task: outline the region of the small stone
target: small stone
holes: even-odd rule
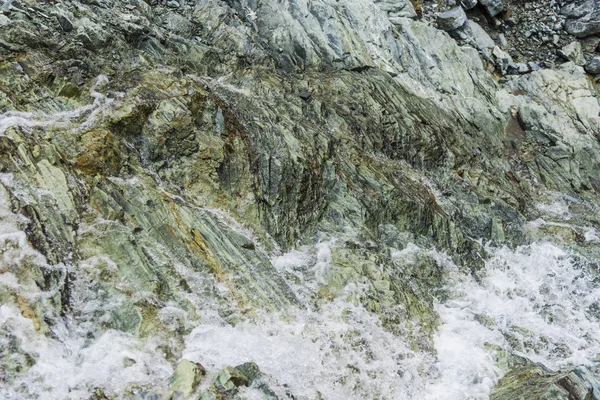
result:
[[[212,385],[215,391],[219,393],[232,395],[238,392],[238,387],[243,386],[249,386],[251,382],[248,378],[235,368],[227,367],[222,369],[214,379]]]
[[[519,74],[524,74],[530,72],[530,69],[528,64],[524,63],[516,63],[509,66]]]
[[[301,99],[306,101],[310,99],[311,95],[311,93],[305,90],[301,90],[303,91],[300,91],[299,95]]]
[[[598,56],[594,56],[592,60],[584,67],[585,71],[593,75],[600,74],[600,56],[596,55]]]
[[[152,391],[144,391],[140,393],[134,398],[137,400],[161,400],[161,395]]]
[[[497,46],[495,46],[492,52],[492,53],[496,59],[496,64],[500,69],[503,74],[507,71],[508,67],[513,63],[511,57]]]
[[[179,8],[180,6],[179,2],[178,2],[174,0],[171,0],[167,2],[167,7],[174,8]]]
[[[497,59],[502,60],[507,59],[511,59],[511,58],[507,53],[502,50],[497,46],[495,46],[492,53]]]
[[[4,15],[2,14],[0,14],[0,26],[4,26],[7,25],[10,21],[10,19]]]
[[[499,45],[501,48],[505,48],[509,45],[508,44],[507,40],[504,34],[499,34],[497,38]]]
[[[437,18],[437,23],[439,28],[446,31],[452,31],[457,29],[464,25],[467,20],[466,15],[464,11],[461,7],[456,7],[452,9],[439,14]]]
[[[540,65],[538,63],[534,62],[528,62],[529,67],[531,71],[537,71],[541,69]]]

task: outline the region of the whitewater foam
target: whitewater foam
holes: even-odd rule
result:
[[[390,252],[393,260],[409,258],[420,251],[435,259],[444,271],[446,297],[434,305],[441,321],[433,339],[434,353],[414,349],[407,340],[390,332],[376,315],[350,300],[366,294],[366,286],[349,284],[335,300],[314,302],[315,297],[331,266],[333,249],[345,241],[324,237],[317,243],[274,257],[272,263],[302,302],[301,306],[279,314],[258,314],[251,320],[241,320],[233,326],[220,317],[213,303],[195,292],[188,297],[197,307],[201,324],[192,322],[176,304],[165,304],[157,316],[171,331],[183,327],[192,331],[186,336],[182,356],[201,363],[213,374],[221,368],[252,361],[275,382],[274,390],[284,398],[283,386],[299,399],[355,399],[370,398],[393,399],[485,399],[505,372],[497,359],[498,351],[504,349],[555,369],[571,365],[598,367],[600,317],[594,310],[600,300],[600,293],[593,264],[583,262],[568,251],[550,243],[538,243],[516,248],[486,248],[491,255],[478,281],[444,254],[413,245]],[[45,335],[14,305],[0,305],[0,329],[20,339],[20,351],[31,355],[36,363],[6,387],[0,386],[0,398],[85,398],[96,386],[124,398],[130,388],[157,385],[166,380],[173,367],[159,348],[160,339],[152,336],[142,339],[130,334],[110,329],[93,338],[88,337],[89,321],[55,318],[51,336]],[[2,250],[0,286],[22,296],[32,303],[47,301],[52,294],[21,283],[15,271],[24,260],[33,260],[39,265],[48,267],[43,257],[28,244],[21,219],[10,212],[8,196],[0,196],[0,242]],[[87,314],[110,306],[75,292],[80,313]],[[102,260],[110,269],[110,259],[91,258],[81,261],[79,273],[93,277],[95,265]],[[193,284],[193,272],[182,265],[175,267]],[[257,392],[247,389],[248,397],[258,396]]]

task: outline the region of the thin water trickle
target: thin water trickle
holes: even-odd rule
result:
[[[55,113],[35,112],[9,111],[0,115],[0,136],[4,135],[7,130],[12,127],[27,128],[73,128],[77,130],[81,130],[92,126],[98,117],[116,105],[115,100],[96,90],[101,85],[108,83],[108,78],[103,75],[99,75],[95,83],[90,89],[90,95],[93,99],[92,104],[88,104],[76,108]]]

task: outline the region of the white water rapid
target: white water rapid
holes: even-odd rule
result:
[[[298,297],[307,303],[305,308],[287,316],[267,315],[260,317],[260,323],[243,322],[231,327],[213,316],[194,328],[187,338],[182,356],[201,363],[210,370],[251,361],[256,362],[261,370],[300,399],[324,398],[329,399],[376,398],[389,399],[486,399],[503,372],[498,363],[498,349],[508,349],[553,368],[569,365],[597,366],[600,351],[598,314],[594,312],[600,298],[600,288],[589,265],[578,261],[567,251],[549,243],[540,243],[511,250],[507,248],[489,249],[493,255],[486,265],[486,270],[480,282],[465,274],[444,255],[429,251],[444,268],[448,298],[434,306],[442,321],[434,338],[435,354],[411,349],[403,339],[386,331],[377,318],[362,307],[339,299],[327,303],[317,310],[311,308],[307,301],[327,269],[329,246],[335,246],[335,240],[284,254],[273,259],[274,266],[285,276],[293,276]],[[152,340],[144,341],[110,329],[96,342],[86,343],[75,321],[66,321],[61,338],[52,338],[36,335],[31,322],[12,307],[0,306],[0,326],[20,339],[23,345],[38,354],[38,361],[11,387],[0,386],[0,399],[19,399],[19,386],[26,385],[31,393],[44,398],[80,398],[87,388],[103,386],[116,391],[122,390],[131,382],[146,383],[164,379],[171,373],[171,368]],[[40,263],[44,259],[26,243],[4,208],[1,241],[3,264],[18,263],[25,257],[33,257]],[[0,284],[36,296],[34,289],[19,286],[13,276],[7,272],[0,274]],[[364,289],[353,286],[345,289],[348,295]],[[423,251],[412,245],[407,251]],[[252,390],[248,389],[247,398],[253,398]]]

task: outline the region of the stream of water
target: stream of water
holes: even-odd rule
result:
[[[315,310],[308,307],[284,318],[276,315],[264,315],[260,323],[242,322],[234,327],[218,321],[199,325],[187,336],[183,354],[186,358],[200,362],[211,371],[252,360],[279,384],[283,384],[299,399],[314,399],[320,394],[327,399],[374,398],[397,399],[485,399],[503,373],[494,355],[496,349],[509,349],[552,368],[574,365],[597,366],[600,347],[597,334],[600,324],[596,307],[600,298],[600,288],[589,265],[579,262],[566,251],[550,243],[540,243],[511,250],[506,248],[495,249],[480,283],[465,274],[444,255],[430,252],[445,269],[449,298],[434,305],[442,323],[434,337],[435,354],[412,350],[403,339],[385,330],[378,318],[360,306],[336,299]],[[19,338],[23,347],[38,354],[39,361],[10,387],[0,387],[0,398],[20,399],[19,386],[26,385],[30,393],[47,398],[82,398],[86,387],[104,387],[117,392],[134,382],[146,384],[166,379],[173,370],[152,341],[144,341],[111,329],[95,342],[87,343],[74,323],[65,323],[60,340],[36,335],[31,322],[14,307],[3,304],[0,308],[0,326]],[[319,285],[319,276],[328,269],[330,243],[322,243],[273,258],[273,264],[283,274],[301,275],[301,284],[295,283],[299,298],[304,299]],[[15,225],[8,223],[5,212],[1,238],[5,263],[19,262],[24,255],[42,257],[31,249]],[[8,272],[0,275],[0,284],[25,291]],[[363,290],[359,287],[347,287],[348,293]]]

